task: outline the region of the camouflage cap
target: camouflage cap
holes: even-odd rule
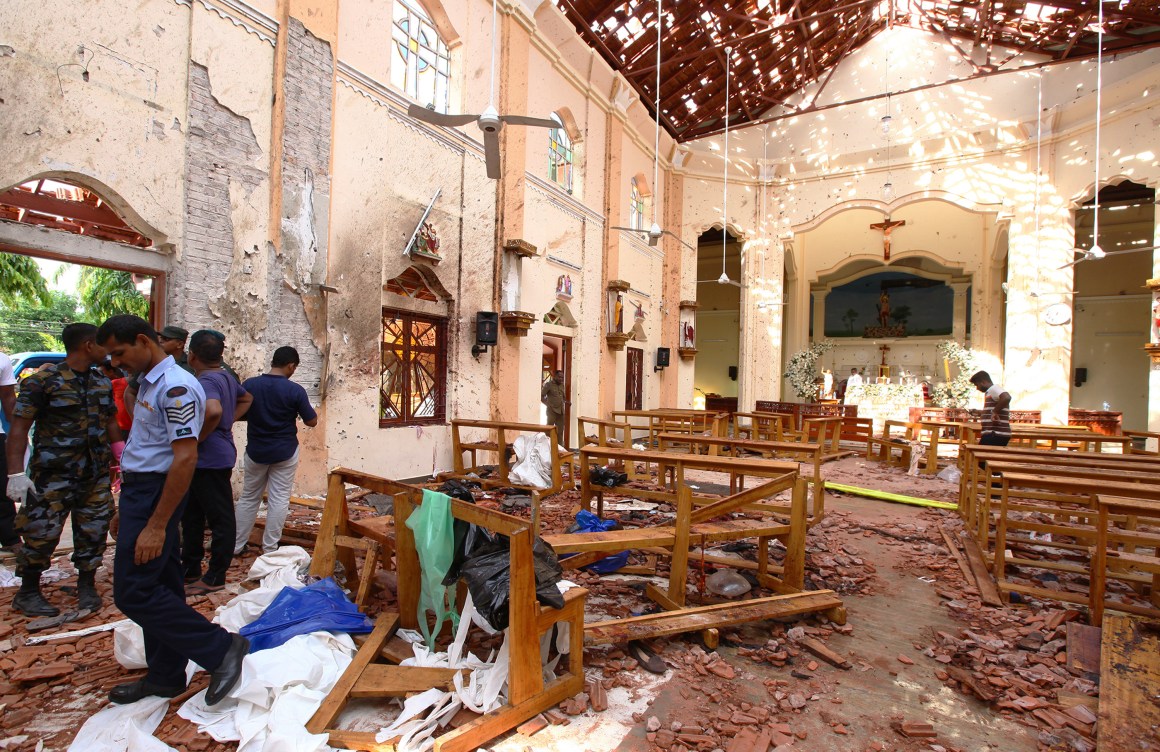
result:
[[[188,338],[189,334],[188,330],[174,325],[166,325],[158,334],[162,337],[173,340],[185,340]]]

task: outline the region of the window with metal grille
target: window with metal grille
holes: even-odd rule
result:
[[[450,92],[449,77],[450,60],[447,46],[439,36],[429,15],[416,3],[396,0],[394,6],[392,37],[394,50],[391,63],[391,82],[408,96],[440,113],[448,113]]]
[[[445,421],[446,411],[446,320],[399,310],[383,309],[380,390],[380,427],[437,423]]]
[[[549,178],[569,193],[572,193],[573,163],[573,148],[571,139],[560,116],[556,113],[552,113],[550,117],[559,126],[549,130]]]

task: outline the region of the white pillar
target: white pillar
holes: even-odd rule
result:
[[[951,282],[950,286],[954,292],[953,303],[953,310],[952,339],[960,343],[966,344],[967,298],[967,292],[971,285],[969,282]]]
[[[813,333],[812,342],[815,343],[824,339],[825,311],[825,303],[829,290],[812,291],[813,301]]]

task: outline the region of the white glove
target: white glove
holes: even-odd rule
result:
[[[13,502],[20,503],[24,503],[29,492],[37,493],[34,483],[25,473],[14,473],[9,476],[7,487],[7,495]]]

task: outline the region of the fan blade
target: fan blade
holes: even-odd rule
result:
[[[414,118],[437,125],[448,127],[455,127],[478,121],[478,115],[452,115],[440,113],[417,104],[411,104],[408,109],[408,115]]]
[[[609,229],[625,231],[644,236],[647,236],[647,231],[640,228],[627,227],[619,226],[610,226]]]
[[[693,246],[688,243],[681,238],[675,233],[666,229],[663,233],[671,236],[687,248],[695,252],[697,249]]]
[[[539,127],[552,128],[560,128],[559,124],[552,120],[527,116],[513,115],[502,115],[498,118],[507,124]]]
[[[1105,252],[1107,256],[1124,254],[1151,251],[1155,251],[1157,247],[1138,247],[1140,248],[1120,249]]]
[[[483,131],[485,149],[486,169],[487,176],[492,179],[499,179],[501,175],[500,162],[499,137],[498,132]]]

